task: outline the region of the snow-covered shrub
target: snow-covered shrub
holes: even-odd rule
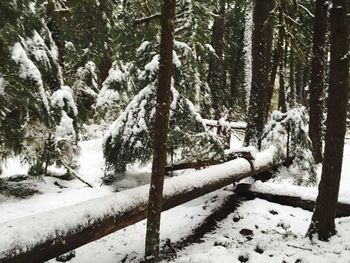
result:
[[[104,148],[104,155],[109,168],[113,168],[115,172],[125,171],[126,165],[137,161],[143,163],[145,163],[151,160],[153,151],[153,135],[154,137],[153,125],[155,114],[155,87],[151,85],[144,88],[130,103],[124,112],[113,124],[105,141]],[[194,105],[187,99],[182,96],[172,87],[172,98],[170,124],[168,143],[168,155],[176,153],[178,158],[198,159],[222,154],[223,148],[223,143],[211,132],[207,130],[202,119],[195,109]]]
[[[112,121],[116,119],[119,114],[121,109],[125,107],[129,101],[128,100],[130,94],[133,90],[134,85],[130,73],[132,66],[131,64],[124,64],[120,61],[115,61],[109,71],[109,74],[105,81],[103,82],[102,87],[98,94],[96,104],[96,108],[100,116],[104,118],[105,121]]]
[[[84,67],[80,67],[77,69],[76,76],[77,78],[74,83],[72,88],[78,109],[79,107],[79,112],[78,119],[81,121],[88,121],[93,115],[93,106],[96,102],[97,94],[99,90],[97,82],[96,66],[93,61],[89,61]]]
[[[68,174],[72,168],[73,170],[77,168],[77,159],[76,157],[78,152],[77,139],[77,131],[75,121],[78,111],[77,107],[73,98],[73,94],[71,88],[68,86],[62,86],[61,88],[53,93],[51,97],[51,104],[54,111],[59,121],[58,121],[53,134],[48,143],[52,146],[47,148],[50,150],[48,157],[49,164],[66,167]]]
[[[140,87],[144,87],[134,97],[125,110],[112,125],[104,146],[104,153],[107,165],[112,168],[117,172],[125,170],[127,165],[136,162],[146,163],[152,158],[153,148],[153,125],[155,114],[156,92],[159,64],[159,56],[157,53],[157,43],[146,41],[141,44],[137,51],[139,58],[137,65],[144,65],[142,70],[133,70],[132,74],[134,82],[127,87],[132,87],[134,93]],[[200,115],[195,107],[189,99],[194,100],[195,96],[195,89],[198,81],[193,78],[196,72],[193,63],[194,58],[192,50],[186,43],[175,41],[175,45],[173,53],[173,64],[174,70],[172,84],[172,97],[168,146],[168,150],[169,156],[176,154],[175,158],[180,159],[186,158],[191,159],[198,159],[223,154],[223,142],[213,133],[207,130]],[[122,83],[123,80],[123,73],[115,74]]]
[[[262,149],[267,148],[272,144],[278,149],[279,153],[276,161],[280,161],[287,157],[294,157],[292,165],[289,167],[289,171],[294,177],[295,183],[299,185],[315,185],[317,180],[315,164],[311,149],[312,146],[311,141],[308,135],[308,119],[305,107],[299,107],[301,108],[296,108],[284,113],[278,111],[274,111],[268,123],[265,127],[262,144]]]

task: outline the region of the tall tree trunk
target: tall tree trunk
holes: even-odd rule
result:
[[[224,34],[225,14],[225,10],[226,0],[220,0],[220,6],[217,12],[212,29],[212,45],[215,51],[215,54],[212,54],[210,58],[208,79],[208,83],[211,91],[212,97],[212,106],[214,110],[214,118],[219,120],[223,107],[224,93],[223,93],[225,82],[225,71],[223,58],[224,46]]]
[[[330,40],[331,44],[330,77],[330,81],[328,99],[328,112],[326,124],[327,126],[325,144],[325,153],[323,163],[321,181],[319,185],[319,193],[317,198],[316,205],[311,224],[308,233],[310,237],[317,232],[319,240],[327,240],[336,233],[335,224],[334,219],[335,219],[342,165],[344,142],[346,127],[347,105],[348,100],[349,78],[349,19],[347,15],[349,3],[349,0],[333,0],[333,5],[330,18],[331,26],[331,36]]]
[[[162,204],[163,187],[167,154],[167,138],[170,112],[171,92],[172,66],[173,55],[175,14],[176,0],[164,0],[162,7],[161,20],[160,18],[161,28],[160,57],[159,66],[159,72],[157,92],[157,99],[154,129],[154,143],[152,171],[147,214],[147,228],[145,250],[145,256],[146,262],[159,262],[159,239],[160,219]]]
[[[274,52],[272,60],[272,65],[269,80],[267,92],[266,111],[266,120],[267,120],[271,105],[271,102],[273,94],[275,82],[279,64],[282,59],[284,35],[285,35],[284,30],[284,3],[282,0],[279,6],[279,23],[278,36],[277,45]]]
[[[112,62],[111,53],[112,53],[110,49],[111,48],[105,48],[99,62],[98,66],[99,70],[98,81],[99,87],[102,87],[102,83],[106,80],[109,74],[109,70],[111,69],[113,61]]]
[[[296,103],[300,105],[302,104],[302,100],[303,82],[303,73],[302,60],[298,57],[296,57],[295,74],[295,80],[296,98]]]
[[[237,97],[240,95],[239,88],[239,84],[238,82],[239,78],[238,76],[242,67],[242,63],[241,59],[243,55],[244,51],[244,29],[243,27],[240,33],[239,43],[236,49],[236,51],[234,55],[234,59],[233,64],[231,68],[230,83],[231,96],[233,97]]]
[[[323,93],[325,89],[325,79],[327,56],[326,40],[327,28],[327,17],[328,7],[327,0],[317,0],[316,3],[314,28],[311,72],[310,95],[310,113],[309,134],[313,147],[313,155],[316,163],[322,162],[322,127],[324,107],[324,102]]]
[[[310,59],[308,55],[303,69],[303,77],[302,84],[303,82],[302,91],[302,103],[304,106],[308,106],[308,92],[305,88],[309,86],[310,76],[310,68],[309,63]]]
[[[285,84],[285,65],[287,49],[288,49],[287,40],[285,40],[284,46],[284,50],[282,53],[282,59],[280,60],[279,67],[279,91],[278,110],[279,110],[284,113],[285,112],[287,111],[286,101]]]
[[[261,137],[263,132],[265,121],[266,99],[266,85],[268,78],[268,71],[271,58],[266,56],[271,55],[271,51],[267,51],[267,48],[271,48],[269,36],[270,32],[269,25],[270,13],[273,9],[275,5],[275,0],[267,0],[263,1],[257,0],[255,2],[253,13],[253,24],[254,24],[252,40],[252,80],[250,102],[247,118],[247,127],[245,139],[245,145],[253,145],[259,148],[261,147]]]
[[[295,55],[294,44],[295,44],[293,40],[291,40],[290,50],[289,57],[289,92],[288,96],[289,108],[294,108],[295,106],[295,98],[296,94],[295,89]]]

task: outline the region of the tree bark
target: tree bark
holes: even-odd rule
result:
[[[293,40],[291,39],[290,51],[289,56],[289,91],[288,96],[289,108],[294,108],[295,106],[295,100],[296,96],[295,87],[295,50],[294,46],[295,44]]]
[[[326,85],[325,78],[327,58],[326,37],[327,33],[328,7],[327,0],[317,0],[316,3],[314,28],[313,37],[313,44],[312,57],[311,72],[310,95],[310,111],[309,130],[309,134],[313,147],[313,155],[316,163],[322,163],[322,127],[324,107],[324,100],[323,95]]]
[[[154,129],[154,143],[153,158],[151,182],[149,196],[147,227],[145,250],[145,256],[146,262],[159,262],[159,237],[160,217],[162,206],[162,199],[167,152],[167,138],[169,122],[171,95],[172,63],[173,57],[175,13],[176,0],[164,0],[162,5],[161,22],[160,58],[159,65],[159,74],[157,92],[157,99]]]
[[[302,105],[303,101],[303,93],[302,95],[303,87],[303,66],[302,68],[303,63],[301,59],[298,57],[296,57],[295,74],[295,79],[296,97],[296,102],[298,105]]]
[[[283,51],[283,45],[285,32],[284,31],[284,3],[282,0],[279,6],[279,19],[278,17],[279,23],[279,24],[277,46],[274,53],[272,60],[272,64],[268,87],[267,91],[266,114],[266,119],[267,121],[271,105],[271,102],[273,94],[276,77],[278,70],[278,66],[280,65],[280,61],[284,59],[282,59]]]
[[[275,0],[267,0],[263,1],[257,0],[255,2],[253,13],[253,23],[254,25],[252,39],[252,80],[250,102],[247,118],[247,129],[245,139],[245,145],[251,145],[261,148],[261,138],[263,131],[265,122],[266,100],[266,85],[268,78],[268,71],[271,59],[271,57],[267,57],[271,52],[266,49],[272,47],[269,44],[270,25],[269,21],[271,13],[275,5]]]
[[[208,80],[208,82],[212,96],[212,106],[214,110],[214,118],[219,120],[223,109],[224,94],[223,92],[225,81],[225,73],[223,57],[224,47],[224,36],[225,14],[225,10],[226,0],[220,0],[220,4],[219,9],[215,18],[214,23],[212,29],[212,46],[215,51],[215,54],[212,54],[210,58]]]
[[[331,26],[331,36],[330,41],[331,45],[330,56],[331,54],[330,65],[330,80],[328,100],[328,114],[326,122],[327,126],[325,144],[325,153],[323,163],[321,181],[319,185],[319,192],[316,203],[315,209],[309,229],[308,234],[310,237],[317,233],[320,240],[327,241],[330,237],[336,233],[335,224],[336,206],[338,197],[343,155],[344,141],[346,129],[347,104],[348,100],[349,76],[349,19],[347,15],[349,3],[349,0],[334,0],[330,18]]]
[[[279,67],[279,95],[278,106],[278,110],[284,113],[287,111],[286,101],[285,84],[285,68],[286,54],[288,47],[286,39],[284,45],[284,50],[282,53],[282,58],[284,58],[280,60]]]

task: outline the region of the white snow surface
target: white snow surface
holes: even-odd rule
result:
[[[141,44],[137,50],[137,53],[140,53],[146,50],[146,48],[152,43],[149,41],[145,41],[142,43]]]
[[[78,114],[78,110],[73,98],[73,96],[71,88],[68,86],[62,86],[61,89],[58,90],[53,93],[51,97],[51,102],[52,106],[61,108],[63,109],[66,104],[72,111],[75,116]]]
[[[62,116],[60,122],[60,123],[57,127],[56,125],[55,136],[55,140],[58,141],[76,137],[75,136],[76,134],[73,124],[73,119],[69,117],[65,111],[62,111]]]
[[[193,244],[181,251],[177,251],[177,257],[170,262],[239,262],[238,257],[244,256],[254,263],[291,262],[348,263],[350,256],[350,218],[336,219],[337,235],[328,242],[310,241],[304,236],[309,225],[312,213],[296,208],[274,204],[258,199],[243,202],[239,208],[220,223],[214,231],[206,234],[200,244]],[[131,207],[134,201],[143,201],[147,199],[148,187],[144,186],[113,194],[113,188],[106,186],[100,186],[104,163],[101,147],[103,139],[98,138],[78,143],[81,149],[79,174],[86,180],[93,184],[94,188],[87,188],[80,182],[76,180],[68,182],[52,178],[45,178],[46,183],[36,182],[42,194],[24,200],[12,199],[0,199],[1,222],[0,251],[8,247],[34,242],[49,235],[57,235],[61,232],[54,232],[51,226],[66,232],[75,223],[86,225],[88,218],[95,219],[105,213],[114,213]],[[76,256],[70,262],[88,263],[93,262],[109,263],[116,262],[138,262],[143,258],[145,229],[145,220],[82,247],[76,250]],[[232,193],[232,186],[209,194],[162,213],[161,234],[162,243],[168,237],[174,243],[185,237],[221,204],[224,198]],[[317,187],[301,187],[292,185],[282,177],[280,181],[276,181],[265,183],[257,182],[253,185],[253,189],[287,195],[297,195],[313,201],[317,194]],[[176,187],[165,184],[165,192],[178,191],[194,182],[193,187],[203,182],[202,174],[207,179],[216,177],[218,171],[225,172],[234,163],[228,163],[227,166],[216,166],[197,172],[186,172],[181,176],[170,179]],[[350,204],[350,179],[348,175],[350,171],[350,140],[345,145],[339,201]],[[27,167],[20,164],[18,160],[10,160],[7,166],[3,166],[3,177],[26,172]],[[142,175],[133,175],[142,170],[137,169],[122,179],[125,188],[138,185]],[[272,158],[273,146],[267,152],[259,153],[255,165]],[[248,240],[238,232],[244,228],[251,229],[254,234],[252,240]],[[234,164],[234,169],[250,169],[248,161],[241,160]],[[70,187],[67,189],[57,189],[53,184],[54,180]],[[263,250],[262,255],[255,251],[257,246]],[[242,218],[237,222],[233,222],[233,217]],[[149,173],[149,166],[141,171]],[[143,180],[143,184],[149,179],[149,174]],[[271,210],[278,211],[276,215],[271,214]],[[240,145],[241,141],[234,141],[235,145]]]
[[[53,210],[48,213],[42,213],[33,215],[4,222],[0,225],[0,231],[2,234],[0,241],[0,256],[6,252],[14,249],[17,251],[25,251],[37,244],[51,238],[58,238],[75,229],[79,229],[87,227],[94,223],[99,221],[108,216],[114,216],[136,208],[140,205],[147,203],[148,197],[149,185],[145,185],[113,194],[110,194],[102,197],[59,209]],[[251,171],[249,161],[240,158],[235,160],[199,171],[167,179],[164,186],[164,197],[168,197],[213,183],[225,178],[230,178],[235,175]],[[256,163],[256,168],[272,162],[274,154],[274,147],[264,152],[257,154]]]

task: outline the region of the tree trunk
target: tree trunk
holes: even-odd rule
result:
[[[289,91],[288,96],[289,108],[294,108],[295,106],[295,99],[296,95],[295,88],[295,53],[294,46],[295,44],[293,40],[291,40],[290,50],[289,57]]]
[[[159,68],[159,74],[157,92],[157,99],[154,129],[154,143],[153,158],[151,182],[149,196],[147,227],[145,250],[145,254],[146,262],[159,262],[159,239],[160,217],[162,206],[162,197],[166,162],[167,138],[170,112],[171,92],[172,66],[173,57],[175,13],[176,0],[164,0],[162,5],[161,22],[160,59]]]
[[[247,129],[245,139],[245,145],[252,145],[260,148],[261,144],[261,137],[263,132],[265,121],[266,99],[266,85],[268,78],[268,71],[271,58],[266,56],[271,55],[271,51],[267,51],[267,48],[272,48],[269,44],[270,25],[269,21],[270,17],[270,13],[273,9],[275,5],[275,0],[267,0],[263,1],[257,0],[255,2],[253,13],[253,24],[254,24],[252,40],[252,80],[250,102],[247,118]]]
[[[219,120],[223,109],[224,92],[223,94],[225,79],[225,73],[223,57],[224,47],[224,35],[225,13],[225,8],[226,0],[220,0],[220,6],[216,16],[214,22],[212,29],[212,46],[215,50],[215,54],[212,54],[210,58],[208,80],[208,82],[212,96],[212,107],[214,110],[214,118]]]
[[[285,84],[285,68],[286,62],[285,64],[286,59],[287,49],[288,49],[287,40],[285,40],[284,46],[284,50],[282,56],[283,59],[280,60],[279,67],[279,91],[278,110],[279,110],[284,113],[287,111],[286,101]]]
[[[313,155],[316,163],[322,162],[322,127],[324,107],[324,101],[323,94],[326,85],[325,81],[326,77],[325,77],[327,57],[326,39],[327,29],[327,17],[328,7],[327,0],[316,0],[315,18],[313,40],[313,50],[311,72],[310,95],[310,107],[309,134],[313,147]]]
[[[310,59],[308,55],[306,61],[306,62],[303,69],[303,78],[302,83],[303,81],[302,98],[302,104],[307,107],[308,105],[308,92],[305,88],[309,86],[310,71],[310,67],[309,65]]]
[[[244,51],[244,29],[243,27],[240,33],[239,44],[234,55],[234,59],[233,64],[231,68],[230,83],[231,97],[236,97],[238,100],[238,96],[240,96],[242,92],[240,92],[239,87],[239,75],[241,72],[240,70],[243,68],[241,64],[242,64],[241,58],[242,58]]]
[[[343,155],[344,141],[346,129],[346,121],[349,81],[349,18],[347,17],[348,5],[348,0],[334,0],[330,19],[331,25],[330,76],[330,80],[328,100],[328,114],[326,123],[327,127],[325,142],[325,152],[322,171],[321,181],[319,185],[319,192],[316,203],[315,209],[309,229],[308,234],[310,237],[317,232],[319,240],[327,241],[330,237],[336,233],[334,220],[336,213],[336,206],[338,197]]]
[[[268,119],[268,115],[270,110],[272,97],[273,96],[274,86],[279,64],[282,59],[283,51],[283,45],[285,32],[284,31],[284,4],[282,1],[279,6],[279,24],[278,37],[277,46],[274,53],[272,60],[272,65],[267,92],[266,113],[266,120]]]
[[[113,61],[112,62],[111,53],[112,53],[110,49],[111,48],[105,48],[99,62],[98,66],[99,70],[98,81],[99,87],[102,87],[102,83],[106,80],[109,74],[109,70],[111,69]]]
[[[298,57],[296,57],[295,75],[295,79],[296,97],[296,102],[298,105],[302,105],[302,104],[303,98],[302,100],[303,94],[302,95],[303,88],[303,70],[302,66],[303,64],[302,60]]]

